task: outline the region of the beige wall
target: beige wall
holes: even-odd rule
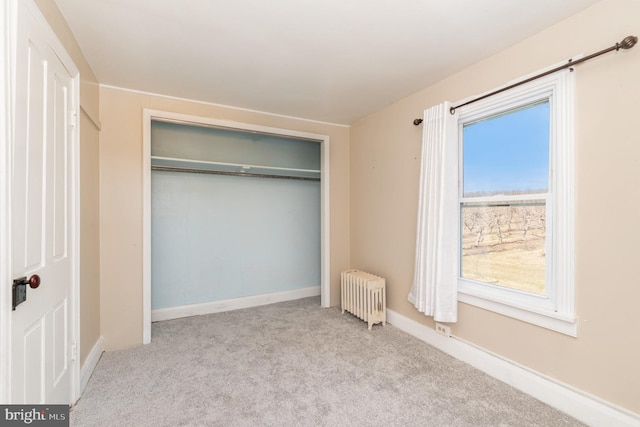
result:
[[[349,194],[348,187],[349,147],[349,128],[258,113],[102,87],[100,91],[100,111],[103,124],[100,143],[101,271],[101,324],[107,350],[142,344],[142,116],[144,108],[302,131],[330,135],[331,275],[331,305],[339,304],[339,272],[349,267],[349,229],[348,224]]]
[[[452,334],[490,351],[640,414],[640,330],[638,318],[640,295],[638,272],[640,229],[634,226],[640,216],[640,139],[638,129],[640,111],[640,46],[630,51],[611,53],[578,66],[576,72],[577,197],[576,214],[576,300],[580,336],[573,338],[464,304],[459,304],[459,322],[452,327]],[[354,124],[351,130],[351,210],[350,217],[352,266],[369,270],[387,277],[389,308],[432,327],[432,320],[419,313],[407,301],[413,274],[420,149],[422,126],[413,126],[412,119],[422,116],[423,109],[445,100],[456,101],[482,92],[580,53],[588,54],[612,45],[629,34],[640,35],[640,2],[633,0],[606,0],[518,44]]]
[[[100,336],[100,288],[99,219],[99,162],[98,157],[99,135],[98,123],[99,103],[98,82],[66,22],[54,2],[50,0],[34,0],[80,71],[80,102],[82,111],[80,117],[80,317],[80,358],[82,365]]]

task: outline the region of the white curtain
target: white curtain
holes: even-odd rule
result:
[[[445,102],[425,110],[423,122],[423,134],[417,232],[416,255],[413,285],[408,299],[418,310],[440,322],[457,322],[457,292],[458,228],[457,208],[458,156],[457,125],[455,117],[449,113],[450,104]]]

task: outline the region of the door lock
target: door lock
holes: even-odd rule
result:
[[[25,277],[18,278],[13,281],[12,292],[12,310],[15,310],[17,306],[26,300],[26,286],[29,285],[33,289],[37,289],[40,284],[40,277],[34,274],[28,279]]]

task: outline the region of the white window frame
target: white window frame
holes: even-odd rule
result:
[[[479,307],[572,336],[577,336],[577,319],[575,314],[574,221],[575,177],[574,108],[574,70],[564,70],[457,109],[458,137],[456,143],[461,144],[463,124],[477,120],[548,98],[550,107],[549,193],[546,199],[547,213],[547,254],[551,253],[551,260],[547,264],[545,295],[540,295],[462,278],[458,271],[458,301]],[[451,214],[460,218],[460,202]],[[461,256],[461,236],[459,236],[458,256]],[[462,148],[459,144],[459,158],[461,168]],[[458,233],[462,230],[459,224]]]

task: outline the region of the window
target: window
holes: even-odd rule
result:
[[[460,181],[460,216],[461,254],[460,277],[480,282],[543,295],[546,291],[547,253],[546,222],[549,191],[549,99],[544,99],[535,103],[463,125],[461,142],[462,162]]]
[[[459,219],[459,300],[574,336],[577,332],[574,310],[573,239],[573,193],[574,189],[573,104],[572,73],[567,71],[554,74],[462,108],[458,112],[459,173],[457,215]]]

